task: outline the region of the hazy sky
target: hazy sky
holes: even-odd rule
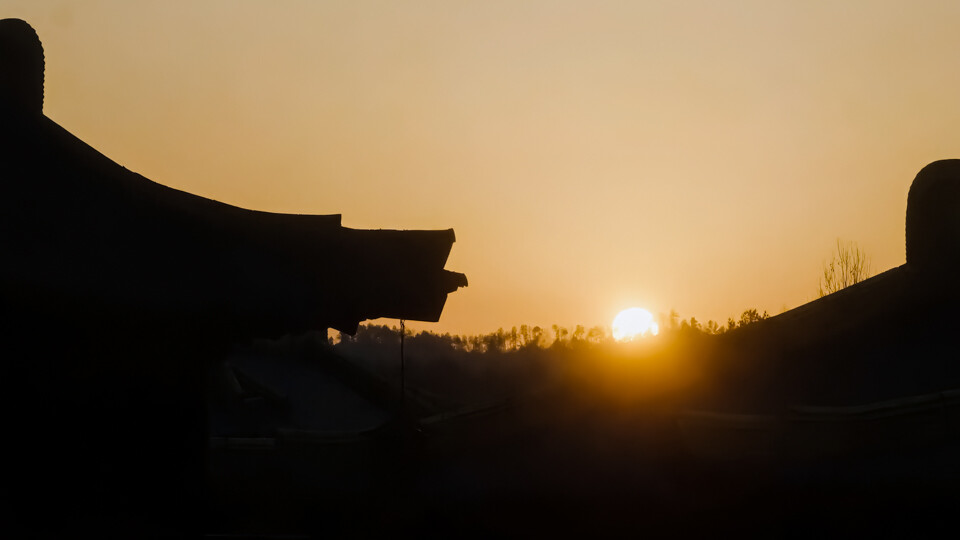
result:
[[[422,326],[439,331],[477,333],[522,324],[608,325],[617,311],[633,305],[718,321],[752,307],[776,313],[814,298],[820,269],[838,238],[860,242],[878,272],[904,262],[904,215],[908,188],[915,174],[930,161],[960,155],[959,1],[483,1],[68,1],[0,0],[0,17],[23,17],[38,31],[46,52],[46,114],[117,162],[160,183],[244,207],[281,212],[342,214],[345,227],[456,229],[457,237],[447,268],[467,273],[471,286],[451,295],[440,323]]]

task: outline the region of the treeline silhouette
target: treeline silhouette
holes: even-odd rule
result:
[[[695,317],[681,319],[675,310],[659,315],[660,333],[655,339],[643,338],[627,343],[616,342],[608,329],[601,327],[520,325],[483,334],[469,335],[404,330],[401,359],[401,331],[399,327],[380,324],[361,325],[355,335],[341,334],[327,338],[323,346],[350,369],[357,369],[398,402],[402,378],[408,403],[423,414],[440,413],[563,390],[615,398],[620,395],[651,397],[687,385],[690,374],[709,366],[717,348],[716,337],[768,318],[769,313],[747,308],[738,318],[730,317],[724,326],[711,320],[702,325]]]
[[[276,475],[267,475],[247,490],[256,502],[250,511],[284,523],[302,523],[304,527],[357,526],[406,501],[405,529],[457,530],[462,522],[481,523],[493,534],[531,523],[549,532],[567,529],[567,524],[590,532],[598,520],[615,528],[642,526],[657,528],[676,521],[677,512],[664,500],[660,487],[671,481],[672,471],[687,469],[670,413],[681,405],[687,391],[704,378],[698,366],[713,364],[717,358],[712,352],[727,338],[711,334],[667,313],[665,326],[656,338],[616,343],[605,328],[521,325],[471,337],[417,330],[404,332],[401,355],[401,330],[396,326],[368,323],[352,335],[329,337],[323,331],[256,342],[254,352],[266,362],[290,355],[307,364],[318,365],[381,408],[397,414],[379,430],[368,451],[345,446],[333,461],[311,461],[303,467],[372,470],[381,477],[361,499],[342,494],[342,487],[318,484],[298,488],[310,495],[276,504]],[[638,500],[662,522],[650,522],[631,507]],[[697,480],[691,493],[712,492],[712,486]],[[314,508],[335,508],[318,524]],[[302,470],[290,468],[290,478],[304,477]],[[404,479],[406,474],[415,474],[416,483]],[[286,451],[281,440],[277,452]]]
[[[602,326],[587,327],[578,324],[572,329],[555,324],[548,328],[524,324],[507,330],[502,327],[485,334],[463,335],[425,331],[405,333],[406,343],[414,349],[430,349],[433,353],[444,350],[471,353],[488,353],[526,350],[535,348],[544,349],[604,344],[613,341],[612,333]],[[712,320],[702,323],[695,317],[681,319],[675,310],[658,315],[657,323],[662,332],[686,331],[690,330],[706,334],[718,335],[769,318],[769,313],[752,308],[743,311],[738,318],[729,317],[724,325]],[[362,347],[366,345],[399,344],[400,329],[396,326],[378,325],[360,325],[358,332],[353,336],[342,333],[330,339],[331,345],[340,345],[344,348]]]
[[[687,328],[708,334],[722,334],[734,329],[743,327],[770,317],[769,313],[765,309],[761,314],[756,308],[752,308],[743,311],[739,318],[729,317],[725,325],[709,319],[706,324],[703,324],[694,317],[682,320],[678,323],[679,316],[675,311],[671,311],[669,316],[665,318],[670,324],[666,327],[674,330]],[[660,320],[664,319],[662,314]],[[660,328],[664,328],[663,323]]]

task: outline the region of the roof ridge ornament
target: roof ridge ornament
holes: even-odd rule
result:
[[[0,20],[0,107],[22,113],[42,115],[44,94],[44,54],[42,44],[36,31],[26,22],[20,19],[10,18]]]
[[[960,261],[960,159],[949,159],[931,162],[918,173],[909,190],[906,215],[906,254],[907,264],[915,269],[940,271],[950,269],[955,271]]]

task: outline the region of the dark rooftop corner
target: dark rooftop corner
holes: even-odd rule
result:
[[[216,327],[226,322],[239,333],[235,337],[253,337],[329,327],[355,328],[361,320],[383,317],[438,321],[446,295],[467,283],[464,275],[442,269],[455,238],[452,230],[424,231],[355,230],[339,227],[340,216],[277,214],[246,210],[163,186],[122,168],[42,115],[44,56],[39,37],[25,21],[5,18],[0,24],[0,44],[5,52],[0,59],[0,106],[12,116],[3,128],[3,164],[9,192],[6,223],[17,258],[7,273],[10,282],[20,280],[86,304],[92,302],[119,309],[130,307],[168,312],[203,310]],[[337,282],[339,291],[324,293],[323,288]],[[42,240],[50,247],[38,250]]]
[[[955,395],[960,389],[960,345],[958,341],[960,286],[956,278],[960,246],[960,160],[941,160],[925,166],[910,187],[906,213],[906,263],[828,295],[724,336],[711,388],[700,395],[680,421],[693,451],[716,457],[754,453],[769,459],[855,455],[868,449],[889,451],[911,441],[934,448],[955,443],[960,433],[953,419],[960,412]],[[753,442],[738,437],[749,424]],[[913,461],[899,461],[899,466],[919,466]]]

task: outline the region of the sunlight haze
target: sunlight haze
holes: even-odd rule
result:
[[[478,333],[521,324],[607,326],[615,314],[631,306],[722,322],[750,307],[775,314],[815,298],[822,265],[839,239],[858,242],[878,272],[904,263],[904,216],[907,191],[916,173],[931,161],[960,155],[960,71],[956,67],[960,3],[945,1],[786,2],[468,1],[46,1],[0,0],[0,16],[22,18],[37,30],[46,56],[45,114],[121,165],[156,182],[239,206],[267,211],[342,215],[344,227],[454,229],[457,237],[446,268],[468,275],[470,286],[450,295],[440,323],[412,326],[440,332]]]

